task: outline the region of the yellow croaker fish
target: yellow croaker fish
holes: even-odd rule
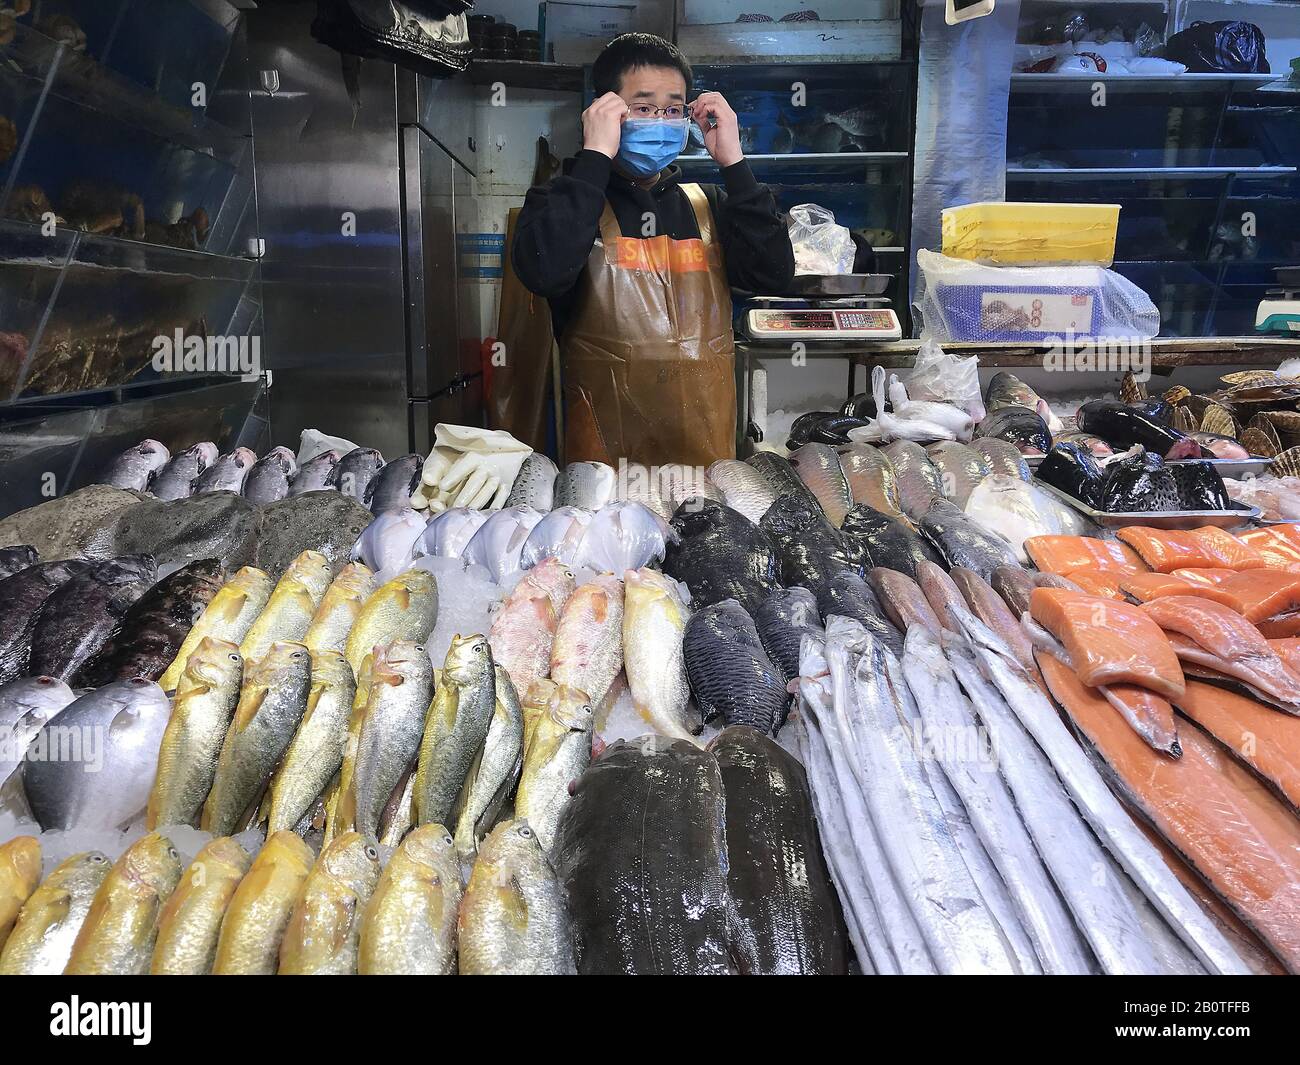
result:
[[[550,680],[586,691],[598,709],[623,665],[623,629],[624,593],[622,582],[612,574],[604,574],[577,588],[567,602],[561,615],[552,650]]]
[[[311,683],[305,713],[271,782],[267,833],[294,829],[307,813],[341,767],[348,737],[348,725],[356,689],[352,671],[341,653],[333,650],[312,650],[311,655]]]
[[[357,616],[347,639],[345,654],[358,677],[365,657],[377,646],[386,646],[396,640],[424,644],[432,632],[438,615],[438,591],[435,576],[422,570],[410,570],[379,587],[365,602]]]
[[[305,714],[310,688],[311,665],[309,652],[300,644],[276,642],[261,661],[247,666],[238,705],[222,745],[211,789],[203,808],[201,828],[216,835],[231,835],[244,823],[246,814],[252,813],[265,787]]]
[[[22,909],[0,955],[0,975],[57,975],[63,972],[71,955],[74,942],[90,909],[91,903],[113,865],[107,856],[97,850],[74,855],[59,864],[31,895]]]
[[[221,587],[187,635],[176,657],[158,682],[168,693],[178,687],[187,660],[206,637],[239,645],[245,637],[253,623],[265,607],[275,584],[265,571],[249,566],[241,569]]]
[[[249,629],[240,645],[240,651],[248,665],[257,664],[276,642],[298,642],[303,639],[331,581],[332,573],[328,558],[319,552],[309,550],[301,553],[289,566],[276,584],[264,608]]]
[[[419,752],[425,721],[433,696],[433,670],[428,653],[423,645],[397,640],[374,657],[369,694],[359,726],[350,792],[343,795],[340,800],[354,809],[354,826],[368,841],[377,842],[384,810]]]
[[[74,943],[70,958],[64,972],[69,975],[140,975],[148,972],[164,905],[179,882],[182,869],[176,849],[165,836],[155,832],[147,835],[128,848],[113,866],[96,893]]]
[[[482,634],[466,637],[454,636],[436,685],[434,699],[429,707],[419,751],[415,787],[417,824],[448,823],[456,800],[484,743],[496,705],[494,665],[486,639]]]
[[[594,711],[584,691],[549,681],[537,681],[530,690],[528,716],[530,722],[523,755],[523,765],[515,801],[515,814],[533,829],[544,852],[551,853],[560,816],[571,797],[570,788],[591,762]]]
[[[343,760],[338,773],[331,784],[326,796],[326,825],[322,845],[326,845],[345,832],[355,830],[355,808],[352,790],[360,728],[373,677],[374,653],[368,653],[364,657],[360,671],[356,674],[357,684],[348,721]],[[342,798],[345,794],[349,796],[345,803]]]
[[[162,738],[154,783],[147,803],[146,826],[149,830],[171,825],[191,825],[195,821],[212,786],[218,758],[239,698],[244,663],[235,644],[207,637],[190,654],[174,697],[173,708]]]
[[[519,778],[523,749],[524,721],[521,704],[507,671],[499,665],[494,665],[495,707],[484,744],[465,783],[455,834],[456,849],[464,860],[472,860],[478,841],[492,825]]]
[[[647,569],[625,571],[625,602],[623,618],[623,662],[634,705],[639,715],[658,734],[699,744],[686,725],[686,711],[690,693],[683,656],[683,637],[688,615],[669,579],[659,572]]]
[[[462,893],[459,862],[451,835],[443,825],[428,824],[409,833],[389,859],[363,916],[359,945],[358,972],[363,975],[454,975],[456,971],[456,924]]]
[[[212,971],[215,975],[273,975],[277,970],[281,943],[292,912],[299,899],[314,858],[311,848],[293,832],[278,832],[268,838],[234,892],[222,921]]]
[[[324,849],[308,875],[300,898],[293,911],[281,945],[279,973],[283,975],[351,975],[357,972],[358,946],[362,918],[380,877],[381,866],[377,847],[355,832],[349,832],[335,840]]]
[[[20,836],[0,845],[0,948],[4,945],[25,902],[38,886],[42,867],[41,848],[38,840],[31,836]]]
[[[163,907],[150,970],[153,975],[205,975],[211,971],[216,954],[218,938],[226,910],[239,884],[250,868],[251,858],[241,845],[230,837],[221,837],[211,841],[202,848],[182,877],[180,883]]]
[[[500,823],[482,843],[460,909],[458,924],[459,971],[463,975],[562,975],[575,973],[572,933],[562,889],[531,828],[521,819]]]
[[[347,638],[364,603],[376,588],[374,573],[362,563],[354,562],[344,567],[328,588],[303,638],[303,642],[313,654],[322,651],[345,652]]]

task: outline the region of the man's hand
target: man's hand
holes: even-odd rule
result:
[[[744,159],[740,143],[738,119],[733,109],[718,92],[708,91],[700,94],[689,106],[690,116],[702,130],[706,149],[715,162],[721,167],[729,166]]]
[[[620,145],[622,124],[628,113],[628,105],[617,93],[608,92],[593,102],[582,114],[583,134],[583,147],[601,153],[612,159],[616,156]]]

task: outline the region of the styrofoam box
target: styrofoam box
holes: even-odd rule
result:
[[[678,25],[701,25],[735,23],[741,14],[766,15],[778,21],[782,16],[810,11],[816,13],[822,22],[870,20],[899,17],[899,3],[894,0],[778,0],[680,0]]]
[[[542,55],[545,60],[564,63],[591,63],[611,39],[632,29],[636,3],[587,3],[570,0],[544,0],[539,5],[539,29],[542,39]]]

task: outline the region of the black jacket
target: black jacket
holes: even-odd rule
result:
[[[656,184],[646,189],[613,170],[612,161],[600,152],[585,149],[565,162],[564,172],[546,185],[530,189],[516,224],[511,263],[525,287],[549,300],[556,337],[560,337],[576,306],[576,286],[598,234],[603,205],[608,198],[623,236],[643,237],[644,215],[654,214],[654,233],[677,239],[699,238],[698,226],[687,197],[678,186],[683,175],[677,166],[668,167]],[[722,169],[723,186],[702,185],[714,215],[731,286],[755,293],[785,292],[794,274],[794,259],[786,225],[767,186],[758,183],[746,161]]]

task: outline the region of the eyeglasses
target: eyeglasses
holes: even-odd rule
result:
[[[660,118],[667,120],[679,120],[685,117],[686,113],[685,107],[681,105],[674,105],[661,108],[657,108],[643,104],[629,105],[629,114],[633,117],[641,119]]]

